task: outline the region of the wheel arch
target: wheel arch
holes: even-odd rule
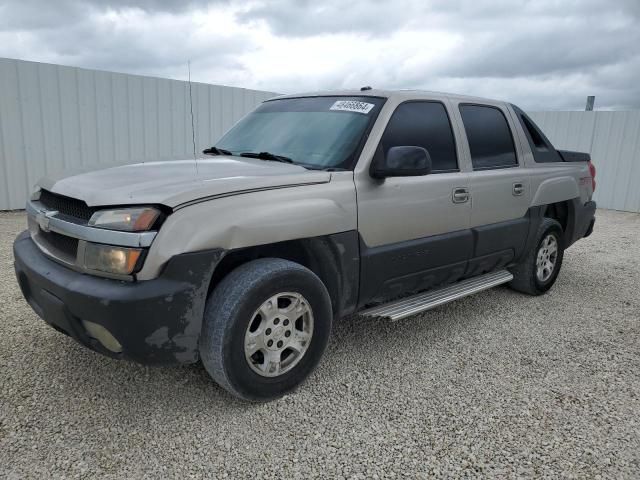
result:
[[[542,216],[556,220],[562,226],[563,234],[563,241],[566,249],[572,242],[576,226],[576,200],[566,200],[564,201],[556,202],[545,205],[542,210]]]
[[[279,258],[291,261],[304,266],[316,274],[326,287],[331,299],[333,313],[336,318],[354,312],[357,302],[359,287],[359,248],[358,235],[356,231],[335,234],[280,242],[237,249],[228,251],[214,270],[209,286],[209,293],[233,270],[250,261],[262,258]]]

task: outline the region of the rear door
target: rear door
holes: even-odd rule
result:
[[[446,102],[431,100],[409,100],[395,106],[387,105],[393,112],[378,143],[374,155],[384,155],[392,146],[420,146],[426,148],[432,159],[433,171],[430,175],[411,177],[393,177],[378,181],[369,175],[370,158],[356,170],[355,177],[358,205],[358,226],[361,237],[361,278],[360,305],[383,300],[457,280],[464,275],[473,244],[469,224],[471,209],[468,192],[468,174],[460,171],[458,143]],[[379,121],[385,121],[382,113]]]
[[[518,257],[524,248],[530,222],[527,214],[530,203],[530,189],[529,178],[524,168],[522,155],[519,151],[520,145],[513,136],[514,128],[509,113],[504,105],[498,102],[484,104],[466,103],[458,100],[456,112],[465,137],[472,168],[470,175],[471,214],[470,227],[474,236],[474,250],[465,276],[472,276],[495,270],[505,266]]]

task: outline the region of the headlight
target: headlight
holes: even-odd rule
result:
[[[139,208],[132,208],[108,210],[102,210],[94,213],[89,221],[90,226],[108,229],[133,232],[150,230],[160,215],[160,211],[154,208],[145,207]]]
[[[143,251],[138,249],[91,243],[87,242],[84,255],[84,266],[88,269],[122,275],[127,275],[131,274],[135,271]]]

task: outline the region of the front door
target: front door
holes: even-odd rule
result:
[[[433,172],[429,175],[413,177],[393,177],[377,181],[365,171],[356,172],[355,178],[358,204],[358,226],[361,237],[361,261],[360,306],[389,299],[457,280],[463,276],[473,247],[473,238],[469,228],[471,208],[469,174],[460,172],[457,145],[448,110],[444,103],[437,101],[408,101],[398,105],[388,122],[375,154],[384,155],[392,146],[420,146],[428,151],[432,160]]]

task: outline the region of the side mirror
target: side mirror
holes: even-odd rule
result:
[[[432,164],[430,156],[427,150],[421,147],[415,146],[396,146],[390,148],[385,156],[381,153],[375,156],[371,166],[370,174],[375,178],[379,178],[409,176],[422,176],[431,173],[432,168]]]

